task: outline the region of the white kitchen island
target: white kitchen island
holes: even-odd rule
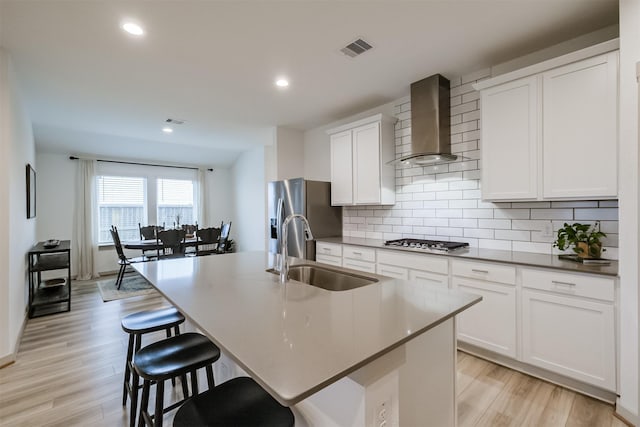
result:
[[[274,263],[273,255],[263,252],[246,252],[213,256],[184,258],[134,264],[134,268],[186,316],[200,330],[221,348],[226,362],[232,361],[259,383],[280,402],[294,409],[297,426],[455,426],[456,410],[455,400],[456,352],[454,316],[479,301],[480,297],[444,288],[370,274],[364,275],[377,279],[376,283],[346,291],[331,291],[294,281],[281,286],[277,275],[266,272]],[[292,264],[313,262],[292,259]],[[227,379],[217,375],[216,382]]]

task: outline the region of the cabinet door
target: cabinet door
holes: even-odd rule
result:
[[[543,119],[544,123],[543,140],[544,189],[544,198],[605,198],[617,196],[617,51],[550,70],[543,74]]]
[[[549,294],[523,289],[522,322],[523,361],[608,390],[615,390],[615,339],[614,310],[612,304],[595,302],[557,295]]]
[[[454,277],[453,282],[454,288],[466,292],[482,296],[483,300],[457,316],[458,339],[482,348],[514,358],[516,357],[516,293],[515,286],[492,283]]]
[[[483,200],[527,200],[536,199],[538,195],[538,106],[537,77],[534,76],[486,89],[481,92],[481,116],[482,184],[481,188]]]
[[[331,154],[331,205],[349,205],[353,203],[353,167],[351,131],[344,131],[330,136]]]
[[[380,164],[380,123],[376,122],[358,127],[352,130],[353,144],[353,161],[354,204],[363,204],[380,203],[381,199]]]

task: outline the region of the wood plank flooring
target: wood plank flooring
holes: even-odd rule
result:
[[[121,407],[122,380],[127,341],[127,336],[120,328],[121,317],[132,312],[170,305],[157,294],[103,303],[94,282],[74,282],[72,288],[72,312],[28,320],[20,346],[17,362],[0,370],[0,426],[128,426],[128,408]],[[461,352],[458,352],[458,366],[459,426],[603,426],[624,427],[623,423],[613,416],[613,408],[609,405]],[[167,386],[166,403],[181,398],[180,386],[174,388]],[[171,425],[174,411],[164,416],[164,425]],[[147,342],[162,338],[163,334],[147,337]]]

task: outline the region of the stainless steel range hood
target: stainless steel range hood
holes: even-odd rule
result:
[[[428,165],[448,162],[456,160],[458,156],[451,154],[450,143],[450,81],[439,74],[437,74],[411,84],[411,152],[393,161],[393,163],[400,163],[416,165]]]

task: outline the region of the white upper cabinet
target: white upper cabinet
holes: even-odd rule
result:
[[[617,129],[618,79],[618,51],[603,52],[586,48],[581,58],[581,51],[478,83],[474,86],[481,92],[482,199],[487,200],[559,200],[609,199],[617,197],[617,159],[618,133]]]
[[[538,178],[538,113],[538,86],[536,77],[529,77],[484,90],[481,94],[482,146],[482,198],[489,200],[529,200],[536,199],[538,194],[537,184]]]
[[[330,136],[331,154],[331,179],[332,205],[387,205],[395,203],[395,167],[386,163],[392,160],[395,152],[394,147],[393,126],[392,119],[379,114],[328,131]]]
[[[549,71],[543,74],[543,132],[544,198],[597,197],[617,197],[617,143],[618,57],[617,52],[612,52]]]

